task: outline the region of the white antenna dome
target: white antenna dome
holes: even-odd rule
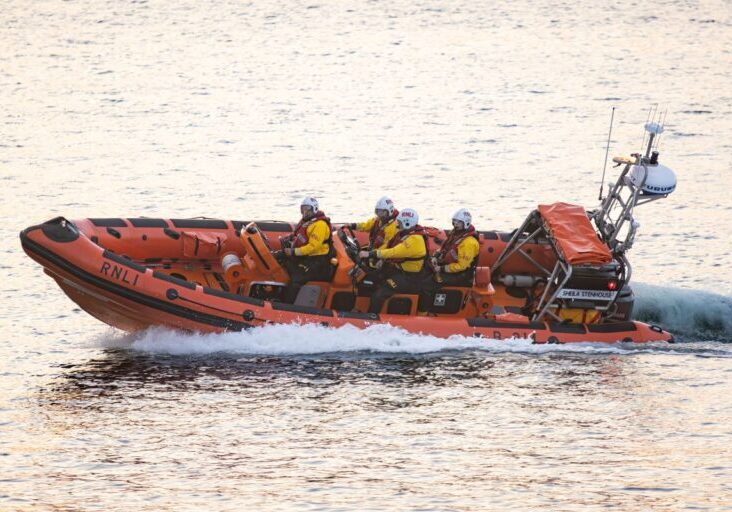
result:
[[[669,168],[661,164],[647,164],[646,166],[640,165],[632,165],[629,175],[629,180],[635,186],[639,188],[643,182],[641,190],[643,195],[666,195],[671,193],[675,190],[677,182],[675,173]],[[644,184],[643,179],[646,173],[647,168],[647,176]]]
[[[660,123],[654,122],[649,122],[645,124],[645,130],[649,133],[656,135],[661,135],[664,131],[664,127]]]

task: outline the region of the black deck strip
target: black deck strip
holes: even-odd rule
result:
[[[210,295],[235,301],[247,304],[254,305],[261,307],[264,306],[264,300],[256,298],[248,297],[236,294],[231,293],[213,288],[207,287],[203,287],[204,294]]]
[[[241,331],[253,327],[252,325],[247,323],[204,313],[173,304],[168,301],[163,301],[151,296],[126,288],[87,272],[40,245],[27,238],[28,229],[21,233],[21,242],[24,249],[38,255],[47,261],[59,267],[87,283],[148,307],[197,322],[221,328]]]
[[[135,227],[165,228],[168,227],[167,221],[163,219],[153,218],[129,218],[128,221]]]
[[[147,269],[145,266],[138,264],[131,260],[111,252],[106,249],[103,254],[103,257],[111,260],[115,262],[133,269],[144,274]]]
[[[180,279],[158,271],[153,272],[154,277],[177,285],[182,286],[191,290],[196,290],[196,283],[191,282]]]
[[[472,327],[505,328],[518,329],[529,329],[533,330],[540,329],[545,329],[544,323],[540,322],[530,322],[526,323],[514,322],[504,322],[483,318],[468,318],[467,321],[468,325]]]
[[[498,236],[496,232],[492,231],[480,231],[479,234],[483,235],[483,238],[487,240],[498,240]]]
[[[171,219],[171,220],[175,228],[206,229],[228,229],[228,225],[225,220],[209,219]]]
[[[164,234],[171,238],[175,240],[179,239],[181,235],[176,231],[172,229],[165,227],[167,228],[163,228],[163,230]]]
[[[128,227],[123,218],[91,218],[89,219],[96,227]]]
[[[256,222],[257,227],[262,231],[279,232],[291,232],[293,228],[290,223],[284,222]]]
[[[272,302],[272,309],[276,310],[300,313],[317,315],[330,317],[334,316],[332,310],[306,306],[301,306],[292,304],[288,304],[279,302]]]
[[[78,228],[74,224],[67,221],[65,225],[61,223],[66,220],[60,216],[39,226],[46,237],[55,242],[62,243],[72,242],[78,239],[80,235]]]
[[[212,272],[216,280],[223,291],[228,292],[230,290],[229,286],[226,282],[221,274],[216,272]]]
[[[637,329],[635,323],[631,322],[616,322],[618,323],[598,324],[591,324],[587,326],[590,333],[609,333],[631,331],[636,331]]]
[[[367,313],[344,311],[337,311],[337,316],[341,318],[361,319],[365,320],[380,321],[380,316],[375,313]]]
[[[563,333],[576,334],[585,334],[586,332],[585,326],[581,324],[561,323],[550,323],[549,326],[551,332]]]
[[[231,221],[236,231],[240,231],[247,225],[252,221]]]

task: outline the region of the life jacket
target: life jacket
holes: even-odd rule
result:
[[[469,237],[473,237],[479,242],[478,234],[472,224],[468,229],[457,232],[454,229],[443,244],[441,248],[436,254],[439,265],[448,265],[458,261],[458,247],[462,241]],[[477,266],[478,257],[476,256],[471,264],[471,267]]]
[[[372,249],[378,248],[384,243],[385,237],[385,228],[395,220],[398,214],[398,210],[394,209],[388,220],[383,225],[381,220],[378,215],[369,233],[369,247]]]
[[[388,243],[387,248],[393,248],[410,236],[415,235],[421,235],[424,240],[425,246],[425,256],[412,258],[390,258],[388,261],[398,266],[402,263],[408,261],[425,261],[421,271],[427,269],[430,251],[429,239],[423,227],[417,224],[415,227],[409,230],[403,230],[398,232]]]
[[[294,229],[292,236],[292,248],[298,248],[307,244],[309,239],[308,237],[307,230],[312,224],[320,220],[325,221],[328,227],[329,236],[324,243],[328,244],[329,248],[329,254],[333,251],[332,236],[332,229],[330,219],[321,211],[317,211],[314,216],[307,220],[301,219]]]

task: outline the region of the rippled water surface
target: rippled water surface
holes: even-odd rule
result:
[[[731,510],[732,504],[732,186],[732,8],[728,2],[430,2],[70,2],[10,0],[0,12],[0,271],[0,509],[5,510],[665,510]],[[611,106],[617,107],[610,154],[637,152],[649,105],[657,102],[668,111],[660,158],[678,173],[679,187],[669,198],[636,210],[642,226],[631,255],[637,296],[636,317],[671,329],[682,343],[639,346],[585,344],[555,347],[462,338],[441,340],[377,326],[366,331],[278,325],[239,334],[192,335],[156,330],[129,336],[110,329],[78,310],[22,251],[16,235],[23,227],[54,217],[125,216],[295,219],[300,196],[314,194],[335,222],[365,218],[376,198],[388,192],[400,207],[416,207],[425,224],[445,226],[458,206],[470,208],[479,229],[514,229],[536,204],[559,200],[596,205]]]

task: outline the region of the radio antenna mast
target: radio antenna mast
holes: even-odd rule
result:
[[[659,116],[659,123],[661,127],[665,128],[666,117],[668,111],[668,107],[664,110],[663,117]],[[656,140],[656,151],[660,151],[660,146],[661,136],[659,135]]]
[[[650,105],[649,109],[646,122],[644,125],[645,126],[652,122],[655,116],[655,113],[658,107],[658,103]],[[646,130],[644,128],[641,145],[640,149],[639,154],[643,154],[645,146]]]
[[[606,169],[610,143],[613,124],[615,107],[612,107],[610,125],[607,143],[606,148],[606,152],[601,182],[601,186],[599,194],[598,200],[602,201],[603,192],[605,175],[606,173]]]

